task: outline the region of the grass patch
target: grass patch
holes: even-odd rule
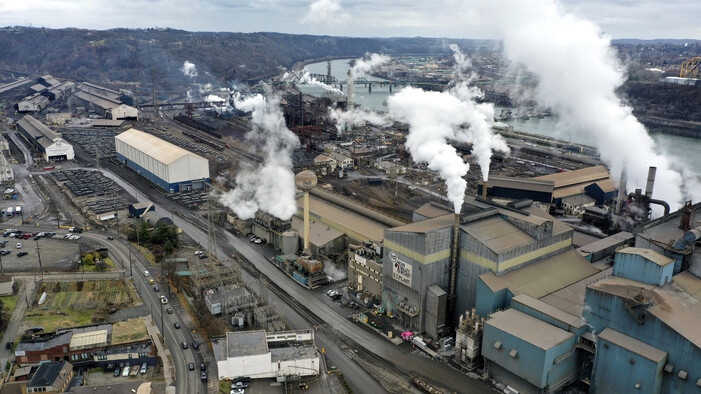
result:
[[[8,318],[10,318],[13,312],[16,307],[19,297],[19,295],[13,295],[11,296],[6,296],[0,297],[0,301],[1,299],[3,303],[3,309],[4,309],[6,313]]]
[[[112,339],[112,344],[119,344],[133,342],[149,338],[147,329],[142,319],[140,318],[136,318],[125,321],[118,322],[113,324]]]
[[[31,307],[27,313],[25,321],[28,326],[43,326],[45,332],[54,332],[56,329],[105,322],[112,309],[122,309],[133,305],[135,300],[129,285],[124,280],[113,280],[109,281],[43,282]],[[45,302],[41,305],[36,305],[43,292],[48,293]]]
[[[104,263],[105,263],[105,267],[103,271],[111,271],[115,268],[115,264],[110,258],[107,258],[103,259]],[[90,272],[101,271],[97,269],[97,265],[89,264],[83,264],[85,273],[86,272]]]
[[[135,248],[148,260],[150,264],[155,264],[155,256],[145,247],[136,245]]]
[[[230,388],[231,386],[231,382],[226,380],[220,380],[219,383],[219,392],[222,393],[228,393],[232,390]]]

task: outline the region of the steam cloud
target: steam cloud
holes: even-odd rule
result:
[[[239,172],[236,178],[236,188],[220,195],[220,201],[235,212],[242,219],[254,218],[256,211],[261,210],[286,221],[298,210],[294,197],[296,188],[294,182],[291,154],[300,144],[297,136],[286,127],[280,104],[280,98],[268,90],[265,97],[260,94],[244,97],[238,92],[234,94],[233,101],[235,107],[240,110],[252,113],[252,128],[246,136],[247,141],[261,150],[264,157],[264,163],[257,168]]]
[[[366,75],[371,72],[379,68],[390,61],[390,57],[389,56],[373,53],[369,57],[358,59],[350,70],[350,74],[351,80],[348,81],[349,83],[353,81],[357,78]]]
[[[437,172],[445,179],[448,191],[448,198],[454,205],[455,213],[459,213],[464,199],[466,182],[463,178],[469,169],[469,165],[463,161],[449,141],[469,142],[473,144],[473,150],[478,159],[484,180],[487,180],[492,149],[498,149],[508,152],[508,147],[502,138],[493,134],[491,128],[494,111],[493,104],[477,104],[474,99],[482,96],[481,90],[468,85],[472,77],[465,75],[471,64],[456,47],[452,47],[456,63],[456,75],[451,88],[443,92],[424,91],[413,87],[408,87],[387,99],[392,119],[409,123],[409,134],[406,141],[406,146],[414,161],[427,163],[429,168]]]
[[[610,38],[603,35],[595,24],[563,12],[553,0],[512,0],[495,4],[486,0],[482,0],[480,9],[483,19],[495,22],[501,30],[506,54],[514,61],[520,63],[538,76],[539,82],[536,91],[536,99],[543,105],[550,108],[576,132],[589,133],[595,137],[601,157],[610,167],[613,179],[618,180],[622,169],[626,169],[629,185],[645,185],[648,166],[658,166],[655,190],[655,197],[667,201],[672,206],[680,206],[682,199],[682,175],[673,168],[667,158],[657,153],[655,144],[644,127],[633,115],[630,107],[621,102],[614,91],[624,82],[622,67],[610,44]]]
[[[183,65],[180,69],[180,70],[184,75],[194,79],[194,78],[198,76],[196,65],[186,60],[183,64]]]
[[[281,77],[282,81],[287,82],[297,81],[297,82],[319,87],[323,88],[324,90],[332,92],[339,95],[344,95],[344,93],[338,89],[328,85],[312,77],[309,71],[305,69],[300,72],[296,72],[286,73]]]
[[[387,115],[378,112],[356,107],[345,111],[337,108],[329,108],[328,113],[330,119],[334,121],[336,127],[338,132],[342,131],[344,126],[361,126],[369,123],[380,126],[385,127],[391,126],[393,122]]]

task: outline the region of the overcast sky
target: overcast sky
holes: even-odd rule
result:
[[[378,37],[417,36],[463,38],[499,38],[490,27],[489,21],[479,20],[470,8],[471,0],[117,0],[0,0],[0,26],[25,25],[54,28],[75,27],[90,29],[167,27],[192,31],[267,32],[296,33],[322,35]],[[701,0],[560,0],[562,9],[595,22],[607,34],[614,38],[678,38],[701,39]]]

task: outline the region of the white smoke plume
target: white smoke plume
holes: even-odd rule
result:
[[[468,120],[465,115],[472,110],[467,104],[458,98],[444,92],[426,91],[408,86],[388,99],[389,112],[391,117],[396,120],[408,123],[410,130],[406,140],[406,146],[414,161],[427,163],[428,167],[437,172],[445,179],[448,190],[448,199],[453,203],[456,213],[460,212],[465,194],[466,182],[463,178],[469,169],[469,165],[458,155],[455,148],[448,143],[449,140],[457,140],[457,128]]]
[[[367,54],[366,57],[356,60],[355,63],[349,72],[350,77],[354,80],[380,68],[391,60],[389,56],[373,53],[368,58]]]
[[[330,26],[340,26],[346,24],[349,19],[348,13],[342,8],[340,0],[316,0],[310,4],[309,9],[301,21],[304,24],[324,24]]]
[[[340,90],[324,83],[312,77],[309,71],[305,69],[297,72],[284,73],[281,79],[284,82],[297,82],[314,86],[320,87],[327,91],[329,91],[339,95],[344,95],[344,93]]]
[[[355,107],[345,111],[338,108],[329,108],[328,113],[329,118],[334,122],[338,132],[342,132],[345,126],[362,126],[368,123],[383,127],[387,127],[392,125],[393,121],[385,114],[365,109],[359,107]]]
[[[470,61],[455,44],[451,44],[450,48],[453,52],[455,63],[453,85],[448,93],[462,100],[470,111],[464,115],[468,118],[466,127],[460,128],[457,132],[457,140],[472,143],[472,152],[477,158],[482,175],[483,181],[487,182],[493,149],[498,150],[509,154],[510,150],[505,140],[499,135],[493,133],[492,128],[494,117],[494,105],[490,103],[477,103],[476,99],[483,98],[483,92],[476,87],[468,85],[476,78]]]
[[[252,113],[252,127],[246,136],[246,140],[262,152],[264,161],[258,168],[239,172],[236,178],[236,188],[220,195],[220,201],[235,212],[242,219],[254,218],[256,211],[261,210],[286,221],[297,211],[294,179],[291,152],[300,145],[298,137],[286,127],[280,104],[280,98],[268,89],[265,96],[258,94],[245,97],[238,93],[234,93],[233,104],[237,109]]]
[[[181,72],[186,76],[193,78],[197,77],[198,75],[197,69],[195,64],[190,62],[186,60],[183,64],[183,65],[180,69]]]
[[[666,200],[673,207],[681,206],[682,199],[682,175],[673,169],[669,160],[658,153],[654,142],[642,124],[633,116],[631,108],[623,103],[614,91],[624,82],[623,68],[610,44],[610,38],[604,35],[595,24],[563,11],[554,0],[509,0],[496,3],[485,0],[479,0],[480,18],[495,24],[501,31],[506,54],[513,61],[521,64],[540,78],[536,90],[536,99],[544,106],[549,108],[572,127],[574,132],[589,133],[595,137],[601,157],[610,167],[613,179],[618,180],[622,169],[626,168],[629,185],[644,187],[649,166],[658,166],[657,179],[655,187],[655,198]]]

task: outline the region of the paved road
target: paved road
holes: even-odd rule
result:
[[[154,321],[165,338],[167,346],[171,353],[175,367],[176,385],[176,393],[184,394],[207,393],[207,386],[200,381],[198,369],[201,358],[197,350],[192,348],[193,337],[191,331],[184,325],[177,308],[172,307],[171,303],[165,305],[161,304],[160,299],[161,292],[155,292],[152,285],[147,282],[151,278],[157,278],[157,271],[153,271],[153,276],[145,277],[142,272],[150,269],[146,260],[139,253],[132,252],[133,263],[130,271],[129,260],[129,250],[127,242],[120,239],[107,240],[106,234],[95,231],[83,232],[81,241],[97,246],[103,246],[108,247],[110,256],[122,269],[122,271],[78,273],[45,273],[43,277],[47,280],[96,280],[119,279],[129,276],[132,270],[134,284],[151,312]],[[17,226],[18,229],[30,231],[55,231],[62,234],[67,231],[56,231],[55,226]],[[16,279],[27,279],[26,283],[34,280],[35,273],[14,275]],[[194,371],[189,371],[187,365],[191,362],[195,363],[198,368]],[[16,326],[14,334],[8,334],[13,338],[18,335],[19,326]],[[179,322],[183,327],[177,330],[174,326],[174,322]],[[167,307],[173,308],[173,314],[164,313]],[[188,349],[183,349],[181,344],[185,340],[188,344]]]
[[[383,359],[408,373],[422,376],[456,392],[470,392],[477,393],[490,391],[486,384],[471,379],[461,372],[452,368],[446,363],[407,353],[388,341],[368,333],[354,323],[341,316],[318,298],[315,294],[298,285],[273,265],[256,249],[249,243],[220,228],[217,243],[221,260],[237,251],[256,267],[261,273],[267,277],[269,282],[274,283],[292,298],[303,305],[319,319],[339,333]],[[174,216],[174,223],[201,245],[207,245],[207,233],[201,229],[208,227],[205,218],[181,207],[161,194],[152,191],[152,187],[138,175],[119,171],[127,180],[124,180],[110,171],[103,169],[105,175],[114,180],[128,192],[135,196],[138,188],[139,194],[147,193],[156,206],[156,210],[167,216],[170,212],[177,212],[179,216]],[[363,385],[366,381],[359,381],[358,386]]]

